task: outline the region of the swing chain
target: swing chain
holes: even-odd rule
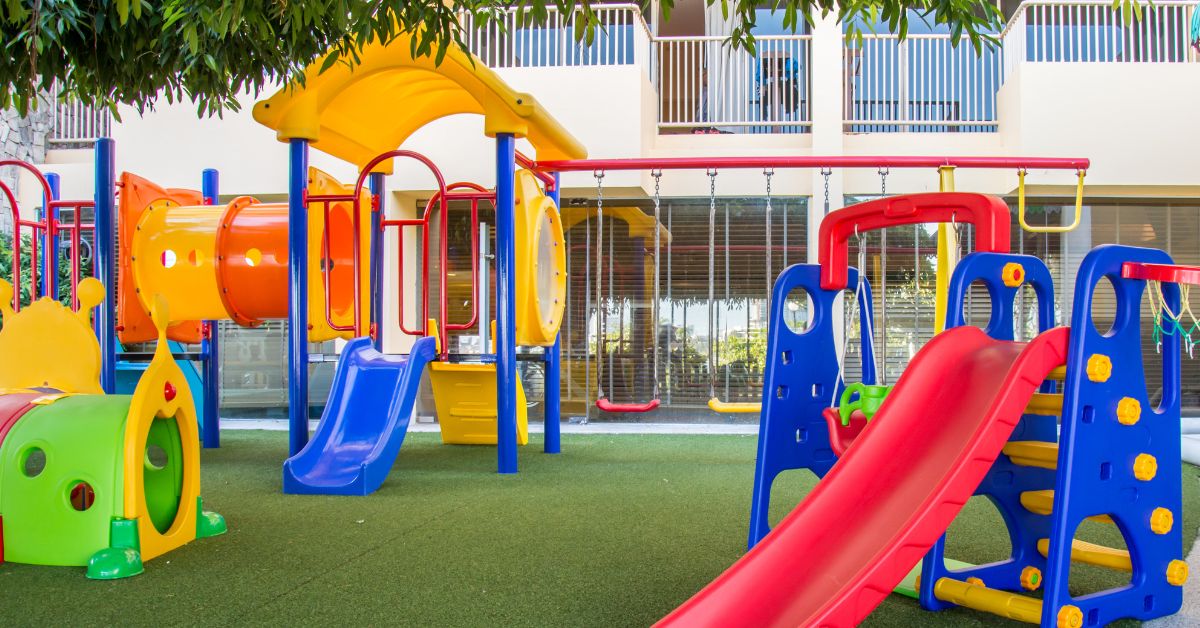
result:
[[[661,202],[661,170],[652,170],[651,175],[654,180],[654,210],[655,230],[654,253],[654,279],[652,312],[654,349],[653,350],[653,398],[658,400],[660,393],[659,364],[659,332],[660,328],[659,309],[660,291],[659,293],[660,271],[661,236],[660,206]]]
[[[597,237],[596,260],[596,331],[597,377],[597,398],[601,399],[605,397],[603,385],[603,368],[604,354],[606,350],[604,334],[604,318],[606,314],[606,309],[603,303],[603,291],[602,287],[603,267],[603,181],[605,173],[601,170],[597,170],[593,172],[597,183]]]
[[[881,196],[887,196],[887,178],[890,173],[890,168],[886,167],[882,167],[877,171],[880,177],[881,183]]]
[[[766,179],[766,207],[767,211],[771,211],[772,195],[772,178],[775,174],[773,169],[765,169],[763,173]]]
[[[824,210],[825,214],[828,214],[830,210],[830,180],[832,173],[832,169],[823,167],[820,172],[824,179]]]

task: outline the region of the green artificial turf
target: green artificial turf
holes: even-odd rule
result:
[[[279,466],[286,450],[286,433],[226,431],[221,450],[203,452],[204,505],[225,515],[231,530],[226,536],[202,540],[147,563],[145,575],[122,581],[87,581],[82,569],[0,564],[0,622],[4,625],[253,625],[344,624],[446,626],[648,626],[710,581],[744,552],[756,440],[755,436],[567,435],[561,456],[542,455],[539,435],[521,452],[521,475],[498,476],[492,447],[441,447],[435,434],[410,434],[388,483],[370,498],[281,495]],[[990,505],[973,499],[950,530],[950,556],[976,562],[1000,558],[1005,547],[999,519]],[[864,624],[868,626],[995,626],[1007,622],[965,610],[925,613],[911,600],[893,595]],[[1200,491],[1197,469],[1185,466],[1185,540],[1189,548],[1195,537]],[[776,489],[777,519],[811,488],[813,480],[797,474],[782,480]],[[1098,569],[1080,573],[1079,586],[1111,586],[1113,575]],[[1104,541],[1112,526],[1086,530],[1089,540]]]

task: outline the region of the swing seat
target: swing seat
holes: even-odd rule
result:
[[[713,396],[708,402],[708,407],[715,412],[724,414],[741,413],[761,413],[761,403],[745,402],[724,402]]]
[[[861,410],[855,410],[851,413],[849,425],[842,424],[838,407],[825,408],[822,414],[827,424],[829,433],[829,440],[831,448],[838,457],[843,456],[848,448],[867,426],[869,422]]]
[[[660,403],[660,399],[653,399],[645,403],[639,404],[625,403],[627,404],[620,404],[611,402],[606,398],[600,398],[595,403],[596,407],[601,411],[613,413],[643,413],[651,411],[659,407]]]

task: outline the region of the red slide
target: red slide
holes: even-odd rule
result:
[[[861,621],[886,597],[943,533],[987,473],[1023,413],[1028,401],[1051,370],[1065,362],[1069,329],[1056,327],[1026,344],[992,340],[976,327],[959,327],[939,334],[918,352],[869,426],[814,490],[767,537],[704,589],[658,623],[662,626],[795,626],[850,627]]]

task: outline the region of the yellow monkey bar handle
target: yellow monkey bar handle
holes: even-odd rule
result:
[[[1084,184],[1086,170],[1078,170],[1078,179],[1076,195],[1074,219],[1071,224],[1060,226],[1034,226],[1027,223],[1026,215],[1025,176],[1027,171],[1023,168],[1018,170],[1019,185],[1018,190],[1018,213],[1019,223],[1023,230],[1034,233],[1060,233],[1072,231],[1081,224]]]

